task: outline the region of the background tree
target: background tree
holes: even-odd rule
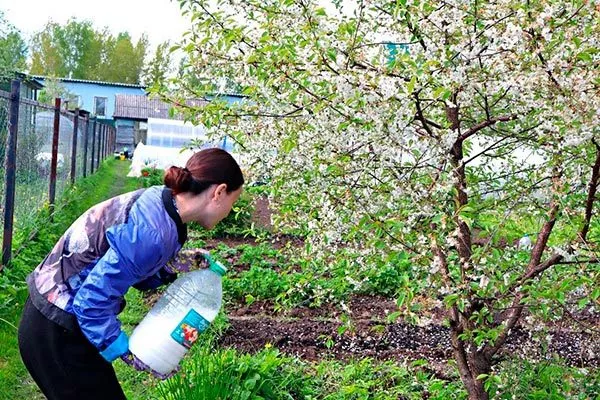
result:
[[[32,42],[32,60],[31,73],[38,75],[129,83],[135,84],[140,82],[141,72],[148,44],[147,36],[143,35],[134,46],[129,35],[126,31],[113,37],[107,29],[100,31],[95,29],[90,21],[79,21],[71,18],[64,26],[50,21],[42,31],[35,33]]]
[[[175,101],[209,94],[218,78],[234,79],[249,99],[236,105],[214,102],[204,108],[189,108],[189,117],[219,134],[229,133],[271,178],[271,197],[280,210],[279,225],[303,230],[309,237],[307,250],[324,260],[341,259],[353,270],[379,268],[404,253],[413,262],[398,284],[398,303],[406,317],[418,317],[417,294],[443,300],[457,369],[471,399],[487,399],[497,384],[492,371],[500,350],[527,310],[531,323],[539,325],[598,303],[600,278],[598,263],[600,224],[598,217],[600,75],[597,38],[600,33],[600,12],[593,2],[578,0],[567,3],[553,0],[507,1],[360,1],[336,2],[271,0],[227,1],[180,0],[181,6],[196,23],[180,47],[188,52],[188,67],[201,73],[195,86],[182,79]],[[532,246],[515,246],[524,233],[533,237]]]
[[[19,31],[11,24],[6,20],[2,11],[0,11],[0,78],[12,77],[15,72],[23,72],[26,68],[27,47]]]
[[[120,34],[115,38],[111,37],[107,38],[105,43],[106,49],[106,59],[101,72],[102,80],[113,82],[119,82],[140,84],[141,76],[145,57],[149,43],[146,34],[142,36],[134,46],[129,34],[126,32]]]
[[[166,42],[159,44],[156,49],[153,57],[143,69],[143,84],[149,87],[154,87],[157,91],[166,86],[168,77],[173,71],[172,60],[170,50],[170,42],[166,40]]]
[[[26,68],[26,61],[27,47],[19,31],[6,20],[2,11],[0,11],[0,88],[10,91],[10,80],[14,78],[16,72],[23,72]],[[8,126],[7,122],[8,116],[6,110],[0,110],[0,160],[4,160],[5,152],[5,144],[8,131]]]

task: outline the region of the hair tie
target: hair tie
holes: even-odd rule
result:
[[[187,173],[191,173],[187,167],[183,167],[182,170]]]

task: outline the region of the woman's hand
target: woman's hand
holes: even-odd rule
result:
[[[143,371],[151,373],[152,375],[161,380],[165,380],[171,377],[179,371],[179,367],[167,374],[162,374],[154,370],[129,351],[120,357],[124,362],[135,369],[139,371]]]
[[[189,272],[194,266],[194,269],[208,267],[208,262],[207,257],[210,257],[208,251],[203,249],[187,249],[179,252],[164,268],[168,273]]]

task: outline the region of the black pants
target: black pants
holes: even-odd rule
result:
[[[28,298],[25,305],[19,328],[18,337],[20,353],[26,367],[46,397],[50,400],[77,400],[86,399],[121,400],[126,398],[120,386],[112,365],[101,357],[98,351],[87,339],[80,330],[70,331],[53,322],[40,313]]]

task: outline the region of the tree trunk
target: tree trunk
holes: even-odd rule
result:
[[[489,396],[484,387],[484,380],[476,378],[482,374],[489,374],[491,371],[491,361],[485,354],[477,350],[472,342],[470,346],[458,338],[462,329],[459,325],[451,325],[451,340],[454,354],[462,381],[467,391],[469,400],[489,400]]]
[[[473,378],[467,382],[463,382],[467,388],[468,396],[468,400],[489,400],[489,395],[484,389],[483,384],[483,380],[478,380]]]
[[[467,374],[460,374],[464,385],[467,391],[469,400],[489,400],[489,396],[487,392],[484,388],[485,379],[478,379],[476,378],[482,374],[489,374],[491,370],[491,363],[485,359],[485,357],[479,352],[468,354],[468,362],[467,366],[468,372]]]

